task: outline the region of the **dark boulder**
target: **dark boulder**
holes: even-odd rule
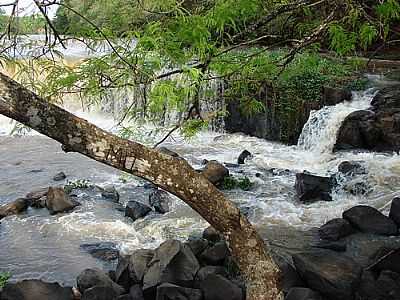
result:
[[[1,292],[0,299],[3,300],[56,300],[73,300],[73,293],[71,287],[63,287],[56,283],[51,283],[45,282],[38,280],[25,280],[20,282],[14,283],[9,283],[5,285]]]
[[[210,226],[203,231],[202,237],[207,240],[213,243],[215,243],[221,240],[221,235],[214,227]]]
[[[30,203],[29,199],[23,198],[19,198],[19,199],[4,205],[0,207],[0,219],[4,218],[4,217],[12,215],[19,214],[25,211],[28,207]]]
[[[205,280],[200,283],[200,288],[203,292],[204,300],[240,300],[244,299],[242,289],[224,277],[220,275],[216,274],[210,274]]]
[[[54,181],[61,181],[65,179],[66,179],[67,176],[66,175],[64,172],[59,172],[61,173],[57,173],[53,178]]]
[[[129,259],[129,263],[128,268],[131,280],[135,283],[142,283],[144,275],[147,271],[149,266],[150,261],[153,259],[155,252],[154,250],[140,249],[139,249],[132,253],[132,254]]]
[[[204,264],[209,265],[221,265],[229,254],[230,254],[230,252],[225,241],[219,241],[214,245],[210,247],[205,249],[200,255],[200,259]]]
[[[118,260],[117,269],[116,267],[115,276],[115,282],[121,286],[127,291],[134,282],[131,278],[129,271],[129,256],[125,256],[121,255]]]
[[[46,206],[50,213],[50,214],[54,214],[66,212],[70,211],[75,208],[75,207],[80,205],[79,203],[70,199],[70,198],[65,192],[63,188],[55,187],[49,187],[46,200]]]
[[[156,300],[164,300],[168,299],[175,300],[201,300],[203,299],[201,290],[183,287],[168,283],[164,283],[157,287],[157,293]]]
[[[202,172],[203,176],[207,178],[210,182],[217,186],[223,183],[224,179],[229,176],[229,170],[223,165],[216,161],[209,161],[206,165]]]
[[[364,175],[368,173],[365,167],[362,163],[363,162],[353,161],[343,161],[343,162],[339,164],[338,169],[339,172],[345,175],[351,175],[349,176],[358,175]]]
[[[305,173],[297,173],[296,176],[295,188],[299,199],[302,202],[309,203],[322,200],[325,201],[332,201],[331,193],[335,183],[333,179],[329,177],[323,177]]]
[[[374,208],[369,206],[359,205],[343,212],[343,218],[347,220],[354,227],[359,230],[363,232],[389,236],[393,235],[397,235],[398,231],[397,225],[389,218],[385,216],[380,212]]]
[[[48,191],[48,187],[44,188],[42,188],[31,192],[26,195],[25,198],[32,200],[37,200],[43,197],[47,196]]]
[[[133,300],[144,300],[144,297],[142,289],[140,285],[136,284],[131,287],[129,293]]]
[[[385,271],[382,271],[377,280],[377,286],[379,286],[382,290],[386,297],[385,299],[388,300],[396,300],[400,299],[400,274],[390,271]]]
[[[120,198],[119,194],[115,187],[113,186],[108,186],[103,189],[101,193],[102,197],[112,200],[114,202],[118,203]]]
[[[355,290],[358,286],[362,270],[360,266],[351,259],[343,255],[340,255],[335,252],[327,250],[308,253],[301,253],[293,255],[293,260],[296,268],[300,275],[310,288],[321,293],[322,294],[333,300],[353,300]]]
[[[101,243],[84,244],[80,245],[80,248],[85,251],[92,255],[94,257],[104,261],[110,261],[118,259],[119,255],[119,251],[116,244],[112,242],[99,242]]]
[[[246,159],[252,157],[252,155],[249,151],[245,150],[239,155],[237,163],[240,164],[244,164]]]
[[[208,240],[201,238],[191,238],[193,239],[189,239],[185,244],[190,247],[190,248],[195,256],[197,257],[206,249],[209,244]]]
[[[296,287],[305,287],[306,285],[297,272],[293,266],[284,257],[280,256],[275,256],[274,260],[278,266],[281,271],[282,276],[281,281],[281,286],[284,293],[288,293],[291,288]]]
[[[325,240],[321,240],[316,242],[311,245],[313,248],[317,248],[326,249],[332,250],[338,252],[342,252],[346,251],[347,247],[347,246],[345,241],[337,241]]]
[[[139,202],[135,201],[132,200],[127,203],[125,210],[125,215],[126,217],[130,217],[133,221],[137,220],[137,219],[145,217],[152,209],[148,206]]]
[[[290,290],[285,298],[285,300],[323,300],[323,299],[320,294],[308,288],[299,287],[295,287],[291,289]]]
[[[150,206],[154,208],[157,213],[163,214],[168,213],[170,209],[169,206],[171,202],[171,199],[168,193],[164,191],[160,190],[154,190],[149,196],[149,200]]]
[[[162,244],[155,251],[155,255],[148,265],[149,267],[146,272],[143,279],[143,286],[144,294],[146,299],[155,299],[156,287],[162,283],[170,283],[186,287],[191,287],[193,283],[196,274],[199,269],[199,263],[189,247],[176,240],[168,240]]]
[[[113,289],[118,296],[124,293],[124,288],[119,285],[111,280],[109,276],[105,273],[98,269],[85,269],[77,278],[77,286],[80,292],[83,293],[88,289],[97,286],[109,287]]]
[[[319,228],[319,234],[322,239],[330,240],[332,241],[336,241],[343,237],[347,236],[355,232],[354,228],[351,225],[347,220],[341,218],[337,218],[329,221],[325,224]]]
[[[228,277],[228,272],[226,268],[222,266],[205,266],[201,268],[196,275],[196,281],[200,282],[204,280],[211,274],[216,274],[220,275],[224,277]]]
[[[339,130],[335,150],[363,149],[377,151],[400,151],[400,85],[394,85],[380,90],[371,103],[372,106],[370,110],[357,111],[352,113],[346,117]]]
[[[395,272],[400,274],[400,248],[398,249],[390,250],[385,254],[379,257],[377,261],[372,264],[369,268],[371,270],[378,273],[382,271],[387,270]]]
[[[389,217],[390,218],[399,226],[400,226],[400,198],[394,198],[392,201],[390,210]]]
[[[346,100],[351,100],[352,96],[351,91],[348,90],[335,87],[324,86],[323,88],[322,95],[322,102],[323,106],[330,106],[335,105],[342,102]]]
[[[361,280],[356,292],[356,299],[367,300],[386,300],[386,296],[381,286],[379,286],[377,281],[373,273],[368,271],[364,271],[362,275]]]
[[[85,290],[81,298],[81,300],[114,300],[119,296],[116,292],[112,287],[108,286],[95,286]]]

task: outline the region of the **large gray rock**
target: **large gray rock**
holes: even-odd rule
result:
[[[0,207],[0,219],[4,218],[4,217],[12,215],[19,214],[25,211],[28,207],[30,203],[29,199],[23,198],[19,198],[19,199],[4,205]]]
[[[310,253],[300,253],[293,256],[293,260],[297,271],[310,288],[321,293],[331,300],[353,300],[355,291],[358,286],[360,280],[362,269],[360,266],[351,259],[345,256],[329,250],[323,250]]]
[[[336,241],[343,237],[347,236],[355,232],[354,228],[351,225],[347,220],[341,218],[337,218],[329,221],[325,224],[319,228],[319,234],[322,239],[330,240],[332,241]]]
[[[127,203],[125,210],[125,216],[129,217],[134,221],[140,218],[142,218],[146,216],[150,211],[151,213],[151,208],[148,206],[144,204],[137,201],[133,201],[133,200]]]
[[[218,242],[214,245],[206,249],[202,252],[200,256],[200,260],[205,264],[210,265],[221,265],[230,253],[230,252],[225,241],[221,241],[219,242]]]
[[[63,188],[55,187],[49,187],[46,200],[46,206],[50,213],[51,214],[55,214],[60,213],[67,212],[71,210],[80,204],[75,201],[71,200],[70,198],[65,192]]]
[[[302,202],[308,203],[318,201],[332,201],[331,193],[335,183],[333,179],[329,177],[323,177],[310,174],[306,173],[297,173],[296,178],[295,187],[298,198]]]
[[[7,283],[1,292],[0,299],[3,300],[65,300],[73,300],[73,293],[71,287],[63,287],[56,283],[51,283],[45,282],[38,280],[25,280],[20,282],[14,283]]]
[[[149,264],[152,260],[155,254],[155,250],[140,249],[136,250],[131,256],[130,255],[128,268],[130,276],[133,282],[138,283],[142,283],[143,279],[144,276],[148,269]]]
[[[209,161],[206,165],[202,172],[203,176],[207,178],[210,182],[217,186],[223,183],[224,179],[224,178],[229,176],[229,170],[223,165],[216,161]]]
[[[343,218],[350,222],[352,226],[363,232],[389,236],[393,235],[397,235],[398,231],[397,225],[389,218],[385,216],[380,212],[374,208],[369,206],[359,205],[346,210],[343,214]]]
[[[120,198],[119,194],[115,187],[113,186],[108,186],[104,188],[101,193],[102,197],[112,200],[114,202],[118,203]]]
[[[124,293],[124,288],[111,280],[109,276],[102,271],[98,269],[85,269],[77,278],[77,286],[80,292],[83,293],[88,289],[97,286],[109,287],[113,289],[118,296]]]
[[[150,205],[154,208],[156,212],[163,214],[164,214],[170,211],[169,206],[171,202],[171,199],[168,193],[164,191],[160,190],[154,190],[149,196],[149,201]]]
[[[154,299],[156,294],[156,287],[162,283],[170,283],[186,287],[192,286],[196,274],[199,269],[199,263],[189,247],[176,240],[168,240],[162,244],[156,249],[154,257],[149,263],[149,267],[146,272],[143,279],[143,288],[146,299]]]

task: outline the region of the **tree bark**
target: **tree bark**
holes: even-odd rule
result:
[[[61,143],[66,152],[78,152],[88,157],[121,170],[145,179],[180,198],[196,211],[215,228],[225,236],[231,251],[246,281],[247,289],[247,300],[272,300],[283,299],[280,287],[280,272],[264,243],[254,228],[234,204],[230,201],[202,175],[197,172],[184,160],[174,158],[135,142],[120,138],[101,129],[83,119],[77,117],[63,109],[42,99],[7,76],[0,73],[0,113],[26,125],[39,132]]]

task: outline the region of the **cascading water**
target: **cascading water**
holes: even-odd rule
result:
[[[340,216],[342,211],[361,202],[381,209],[400,191],[400,155],[372,153],[332,152],[337,132],[344,118],[353,111],[367,108],[376,91],[368,90],[362,93],[355,93],[352,101],[346,102],[314,112],[303,130],[298,146],[288,146],[238,134],[222,135],[212,131],[202,132],[188,142],[177,134],[164,145],[177,152],[196,168],[200,168],[202,159],[214,159],[224,162],[235,163],[240,152],[247,148],[255,156],[244,165],[230,170],[235,176],[247,176],[256,183],[251,191],[232,190],[226,194],[242,209],[247,211],[250,221],[256,225],[260,232],[275,230],[278,234],[295,229],[306,229],[320,225],[327,220]],[[207,224],[192,210],[180,200],[174,199],[171,212],[164,215],[152,213],[143,219],[133,222],[123,216],[119,205],[102,199],[98,192],[90,189],[80,191],[78,197],[82,205],[69,214],[50,216],[47,211],[30,209],[26,214],[2,219],[0,231],[0,245],[8,245],[0,250],[0,270],[13,272],[13,280],[25,278],[39,278],[73,284],[77,274],[87,267],[111,267],[95,259],[80,249],[80,244],[101,241],[115,241],[121,250],[127,252],[139,248],[152,248],[169,238],[185,239],[189,234],[199,234]],[[53,175],[61,171],[67,174],[68,180],[87,179],[94,184],[102,186],[112,184],[119,190],[122,206],[129,200],[148,201],[144,197],[143,182],[133,179],[121,180],[122,173],[74,153],[63,153],[58,143],[40,135],[19,137],[6,136],[10,128],[8,119],[0,117],[0,204],[16,199],[35,189],[57,184],[52,180]],[[363,160],[369,172],[366,179],[373,187],[372,193],[364,196],[356,196],[338,191],[334,193],[332,202],[317,202],[307,206],[296,201],[294,188],[295,172],[306,170],[323,176],[335,173],[339,164],[346,160]],[[114,113],[122,111],[115,100],[109,108],[99,112],[84,111],[73,101],[67,105],[68,109],[106,129],[114,129],[115,122]],[[218,92],[209,104],[203,104],[211,111],[215,105]],[[142,127],[144,135],[153,128]],[[149,143],[158,140],[159,136],[155,135]],[[115,98],[121,95],[113,94],[106,99]]]

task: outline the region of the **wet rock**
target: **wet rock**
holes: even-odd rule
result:
[[[244,164],[246,159],[250,157],[251,159],[252,155],[249,151],[245,150],[239,155],[238,160],[238,164]]]
[[[143,281],[143,286],[144,294],[146,299],[154,299],[156,294],[156,289],[159,284],[164,283],[170,283],[186,287],[190,287],[193,283],[196,274],[199,269],[199,263],[189,247],[176,240],[168,240],[162,244],[156,249],[155,254],[149,265],[149,267],[144,276]]]
[[[118,202],[120,197],[118,192],[114,186],[108,186],[103,189],[101,193],[102,197],[112,200],[112,201],[117,203]]]
[[[34,208],[39,209],[46,208],[47,195],[43,197],[36,200],[30,200],[30,206]]]
[[[128,268],[131,280],[135,283],[142,283],[144,275],[147,271],[149,266],[150,261],[153,259],[155,252],[154,250],[141,249],[137,249],[131,256],[130,255]]]
[[[390,210],[389,217],[390,218],[399,226],[400,226],[400,198],[394,198],[392,201]]]
[[[130,217],[133,221],[137,220],[137,219],[145,217],[150,211],[151,213],[151,208],[148,206],[139,202],[135,201],[129,201],[126,206],[125,211],[125,215],[126,217]]]
[[[144,297],[143,292],[141,286],[137,284],[138,285],[133,285],[130,289],[129,293],[133,300],[144,300]]]
[[[371,103],[372,106],[370,110],[355,111],[346,117],[339,130],[335,150],[364,149],[376,151],[400,151],[400,85],[394,85],[380,90]]]
[[[285,300],[323,300],[320,294],[308,288],[299,287],[295,287],[291,289],[290,290],[285,298]]]
[[[85,290],[82,296],[81,300],[113,300],[117,298],[118,296],[117,292],[111,287],[109,286],[95,286]]]
[[[228,273],[226,268],[222,266],[205,266],[201,268],[196,275],[196,281],[200,282],[205,280],[210,274],[216,274],[220,275],[224,277],[228,277]]]
[[[226,242],[222,241],[216,243],[212,246],[203,251],[201,255],[200,254],[200,259],[204,264],[211,265],[221,265],[229,254],[230,253],[228,248],[226,244]]]
[[[339,164],[338,169],[339,172],[345,175],[351,175],[349,176],[358,175],[363,175],[368,173],[365,167],[366,166],[363,166],[362,162],[356,161],[343,161],[343,162]]]
[[[214,227],[210,226],[203,231],[202,237],[207,240],[213,243],[215,243],[221,240],[221,236],[220,234]]]
[[[229,170],[224,166],[218,162],[216,161],[211,161],[206,164],[206,165],[202,172],[203,176],[207,178],[210,182],[217,186],[223,183],[225,177],[229,176]]]
[[[125,290],[129,290],[130,286],[134,283],[132,279],[131,278],[129,270],[129,257],[125,256],[120,256],[118,260],[117,269],[116,267],[115,276],[115,282],[121,286],[124,287]]]
[[[382,271],[378,278],[377,283],[377,284],[382,290],[386,297],[385,299],[388,300],[396,300],[400,299],[400,274],[390,271],[384,270],[386,271]]]
[[[242,289],[237,286],[227,279],[220,275],[216,274],[210,274],[205,280],[200,283],[200,288],[203,292],[204,300],[228,300],[226,299],[235,300],[240,300],[244,299],[243,297],[243,293]]]
[[[386,235],[388,236],[393,235],[397,235],[398,231],[397,225],[394,222],[394,221],[384,215],[374,208],[369,206],[358,205],[344,212],[343,213],[343,218],[347,220],[354,227],[363,232],[372,233],[380,235]]]
[[[170,211],[169,207],[171,200],[169,195],[167,192],[160,190],[154,190],[149,196],[149,200],[150,206],[152,206],[155,210],[157,212],[161,214],[164,214]]]
[[[373,190],[372,186],[367,182],[366,181],[362,181],[356,180],[357,181],[352,180],[344,184],[343,189],[344,190],[352,194],[353,195],[365,195],[371,193]]]
[[[50,213],[51,214],[55,214],[60,213],[67,212],[71,210],[80,204],[76,201],[72,201],[68,195],[65,192],[63,188],[55,187],[49,187],[48,194],[47,192],[46,206]]]
[[[80,248],[85,251],[92,255],[94,257],[104,261],[110,261],[118,259],[119,255],[119,251],[116,244],[112,242],[99,242],[101,243],[84,244],[80,245]]]
[[[322,241],[318,241],[312,244],[312,247],[316,248],[327,249],[332,250],[338,252],[342,252],[346,251],[347,247],[346,242],[344,241],[336,241],[324,240],[320,240]]]
[[[319,234],[322,239],[330,240],[332,241],[336,241],[343,237],[347,236],[355,232],[354,228],[351,225],[348,221],[342,218],[337,218],[329,221],[325,224],[319,228]]]
[[[71,287],[63,287],[56,283],[52,283],[44,282],[40,280],[25,280],[20,282],[14,283],[9,283],[5,285],[1,292],[0,296],[1,300],[62,300],[73,300],[73,293]]]
[[[97,286],[109,287],[113,289],[118,296],[124,293],[124,288],[114,282],[102,271],[98,269],[85,269],[77,278],[77,286],[80,292],[83,293],[88,289]]]
[[[293,256],[293,260],[296,268],[300,275],[306,282],[309,287],[333,300],[353,300],[355,290],[360,280],[362,268],[351,259],[343,255],[340,255],[335,252],[327,250],[321,250],[321,251],[309,253],[300,253]]]
[[[274,257],[274,260],[277,264],[282,273],[281,287],[284,292],[284,293],[288,293],[291,288],[296,287],[305,287],[306,285],[297,272],[293,266],[284,258],[280,256],[276,256],[278,257]]]
[[[4,218],[4,217],[12,215],[19,214],[23,212],[28,208],[29,204],[29,199],[23,198],[19,198],[19,199],[4,205],[0,207],[0,219]]]
[[[44,188],[42,188],[31,192],[26,195],[25,198],[26,198],[33,201],[47,196],[48,191],[48,187]]]
[[[162,153],[176,158],[180,157],[179,154],[165,147],[158,147],[157,150]]]
[[[361,280],[356,292],[356,299],[369,300],[386,300],[386,296],[384,291],[382,289],[378,284],[372,273],[368,271],[364,271],[362,275]]]
[[[324,86],[323,88],[322,95],[322,100],[323,106],[328,106],[335,105],[342,102],[346,100],[350,100],[352,99],[352,95],[350,91],[346,89],[343,89],[335,87]]]
[[[54,181],[61,181],[65,179],[66,179],[67,176],[66,175],[64,172],[59,172],[61,173],[57,173],[53,178]]]
[[[371,270],[378,273],[381,271],[387,270],[399,273],[400,275],[400,247],[399,249],[395,249],[390,251],[386,254],[380,257],[379,258],[376,262],[372,264],[369,268]]]
[[[209,243],[206,239],[200,238],[192,238],[194,239],[189,239],[185,244],[190,247],[190,248],[195,256],[197,257],[206,249],[209,244]]]
[[[202,300],[202,294],[201,290],[183,287],[168,283],[164,283],[157,287],[157,293],[156,300],[174,299],[185,300]]]
[[[323,177],[305,173],[297,173],[296,176],[295,188],[299,199],[302,202],[309,203],[322,200],[325,201],[331,201],[332,199],[331,195],[332,189],[334,185],[334,180],[329,177]]]

